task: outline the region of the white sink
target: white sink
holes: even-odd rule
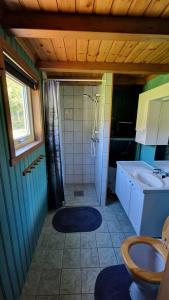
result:
[[[144,184],[145,184],[150,187],[160,188],[164,188],[165,183],[164,185],[163,179],[159,178],[156,174],[153,174],[151,170],[141,169],[134,171],[132,174],[133,177]]]

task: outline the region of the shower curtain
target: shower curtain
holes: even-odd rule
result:
[[[61,150],[61,133],[60,110],[59,87],[59,83],[54,80],[45,80],[43,85],[44,105],[45,132],[46,154],[47,167],[48,187],[48,203],[49,209],[56,209],[62,206],[64,199],[64,195],[62,173]]]

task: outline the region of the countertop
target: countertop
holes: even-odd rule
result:
[[[130,178],[132,182],[136,184],[139,189],[144,193],[161,192],[169,192],[169,177],[167,177],[163,179],[159,176],[161,175],[155,175],[162,180],[162,181],[167,180],[168,185],[163,187],[157,188],[158,187],[153,187],[143,183],[139,180],[135,178],[132,174],[137,171],[143,169],[153,174],[153,169],[155,168],[159,168],[166,172],[169,172],[169,161],[154,161],[153,166],[148,164],[143,161],[117,161],[117,165],[123,169],[123,171],[125,171]]]

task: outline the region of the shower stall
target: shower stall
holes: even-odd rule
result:
[[[107,183],[108,157],[110,126],[111,101],[112,93],[112,87],[106,101],[105,93],[107,92],[106,88],[106,84],[100,81],[98,85],[72,85],[64,84],[60,85],[60,97],[61,119],[61,131],[62,141],[61,145],[62,159],[62,166],[64,187],[65,199],[65,205],[85,205],[98,206],[103,202],[101,198],[103,198],[103,175],[104,177],[104,190],[106,194]]]

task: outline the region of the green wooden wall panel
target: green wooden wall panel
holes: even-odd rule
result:
[[[24,279],[23,276],[23,268],[22,261],[20,255],[20,245],[18,233],[18,229],[16,220],[15,209],[15,205],[13,195],[10,178],[10,171],[8,166],[9,164],[9,157],[7,157],[7,146],[6,141],[3,130],[5,126],[1,127],[0,128],[0,137],[1,135],[0,144],[0,154],[1,152],[0,159],[1,168],[2,180],[2,188],[5,200],[6,211],[8,212],[7,218],[9,225],[10,230],[12,239],[13,250],[15,254],[15,258],[17,267],[17,273],[20,289],[23,284]],[[4,121],[3,118],[2,116],[0,120]],[[2,122],[3,124],[4,126],[4,122]],[[3,222],[2,225],[3,227]]]
[[[3,276],[0,277],[1,281],[1,285],[2,284],[7,286],[7,288],[4,292],[4,297],[9,300],[12,300],[14,297],[13,286],[12,288],[11,279],[7,268],[8,264],[8,261],[6,256],[6,252],[4,246],[2,238],[2,236],[0,233],[0,253],[1,261],[0,270],[2,274],[3,272]],[[1,300],[1,297],[3,294],[1,289],[0,298]]]
[[[5,205],[5,200],[3,194],[3,190],[1,182],[1,177],[0,179],[0,196],[1,194],[0,202],[0,206],[1,234],[1,249],[0,256],[1,260],[0,267],[0,276],[5,283],[3,287],[7,295],[8,293],[12,294],[17,300],[17,298],[19,294],[20,293],[18,280],[16,270],[16,263],[14,255],[13,246],[10,230],[9,232],[9,225],[7,219],[7,213]],[[4,278],[4,269],[6,269],[6,275],[8,279]],[[5,260],[2,258],[5,257]],[[10,281],[10,285],[9,287],[9,283]],[[7,290],[10,289],[10,291]],[[0,175],[1,176],[1,172]]]
[[[45,149],[44,145],[20,161],[12,168],[9,164],[9,155],[3,105],[2,92],[0,86],[0,226],[0,255],[1,259],[0,268],[0,280],[3,292],[7,300],[19,300],[19,299],[27,273],[38,239],[47,211],[47,189],[46,172],[45,159],[43,159],[37,167],[31,173],[26,176],[22,175],[23,170],[35,159],[41,154],[45,154]],[[12,37],[9,37],[0,27],[0,35],[4,37],[27,63],[36,70],[37,73],[40,74],[35,68],[31,60],[21,47],[16,42]]]
[[[4,292],[2,288],[2,282],[1,284],[2,281],[0,277],[0,298],[1,300],[5,300]]]

